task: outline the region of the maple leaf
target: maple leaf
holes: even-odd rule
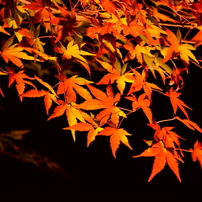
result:
[[[174,118],[180,121],[184,124],[189,128],[192,130],[196,130],[195,129],[202,133],[202,129],[194,122],[190,120],[186,119],[182,119],[177,116]]]
[[[197,140],[194,145],[194,149],[188,149],[192,152],[191,155],[194,162],[197,160],[199,161],[201,167],[202,169],[202,143],[199,143],[198,140]]]
[[[32,56],[27,55],[25,52],[21,52],[23,51],[23,48],[21,47],[17,47],[18,44],[17,43],[12,45],[14,37],[15,36],[12,36],[5,42],[1,49],[3,51],[0,51],[1,56],[7,64],[10,61],[17,66],[21,68],[24,67],[24,66],[21,60],[20,59],[30,60],[34,60],[34,57]]]
[[[35,56],[38,56],[36,57],[40,56],[40,60],[39,59],[35,59],[34,57],[34,61],[41,61],[43,62],[45,60],[51,60],[56,61],[56,57],[49,56],[46,54],[42,52],[41,51],[34,48],[26,47],[21,47],[28,52],[29,52]]]
[[[35,79],[39,82],[45,87],[55,96],[56,96],[56,93],[51,85],[39,78],[40,77],[34,76],[34,80]]]
[[[100,122],[101,125],[107,122],[110,119],[117,127],[119,120],[119,116],[126,117],[125,113],[118,107],[116,107],[116,104],[119,102],[120,98],[120,93],[118,93],[114,96],[112,88],[109,84],[106,89],[107,93],[106,95],[103,91],[102,91],[94,87],[87,84],[87,86],[91,92],[96,98],[97,99],[91,99],[87,100],[82,103],[77,105],[77,107],[83,109],[88,110],[92,110],[103,109],[96,117],[101,123]]]
[[[147,117],[150,123],[152,123],[153,122],[152,113],[150,108],[151,100],[150,100],[146,98],[147,94],[145,93],[143,94],[141,94],[138,98],[138,100],[132,93],[132,97],[124,97],[127,99],[132,101],[132,105],[133,111],[135,111],[141,108]]]
[[[89,147],[90,143],[95,140],[95,138],[98,134],[99,132],[103,130],[104,129],[100,127],[99,124],[92,114],[91,115],[91,116],[86,113],[82,112],[82,115],[83,117],[88,123],[81,122],[74,125],[70,127],[62,128],[65,130],[69,130],[84,131],[88,131],[87,138],[87,147]]]
[[[79,46],[82,44],[83,40],[83,35],[90,24],[90,20],[85,17],[86,16],[81,16],[77,15],[77,13],[72,10],[70,11],[66,11],[68,10],[63,7],[59,7],[61,6],[57,5],[61,13],[64,17],[56,17],[50,21],[51,23],[55,25],[54,29],[54,33],[56,36],[55,43],[56,43],[62,39],[63,39],[69,36],[73,36],[73,37],[75,41]]]
[[[127,131],[122,128],[115,128],[109,127],[105,127],[98,135],[106,136],[110,136],[110,144],[113,156],[116,158],[116,152],[119,147],[120,143],[121,142],[126,145],[126,146],[132,150],[132,147],[130,145],[126,136],[130,136],[131,134],[127,132]]]
[[[78,46],[78,44],[74,44],[74,40],[73,40],[69,42],[66,48],[62,45],[59,47],[54,48],[54,50],[58,53],[62,54],[62,58],[65,59],[69,60],[73,58],[72,57],[76,59],[76,61],[86,68],[86,69],[90,75],[90,69],[87,60],[81,55],[88,56],[92,56],[96,55],[89,52],[81,50],[81,49],[85,44],[86,43],[81,44],[81,47]]]
[[[18,36],[19,34],[22,38],[23,37],[20,41],[19,46],[23,47],[24,49],[34,55],[35,57],[39,55],[42,58],[46,60],[50,59],[49,58],[45,53],[44,51],[44,47],[42,47],[46,44],[42,42],[39,35],[40,35],[41,26],[40,24],[35,28],[33,25],[30,29],[30,30],[23,28],[21,28],[18,32]]]
[[[6,28],[10,27],[9,26],[6,21],[5,21],[3,25],[4,26],[0,26],[0,32],[1,32],[7,35],[10,35],[10,33],[9,33],[4,29]]]
[[[165,22],[166,21],[167,21],[171,22],[176,23],[177,21],[173,19],[168,16],[161,13],[159,13],[157,9],[153,9],[152,12],[152,16],[159,20],[161,20]]]
[[[15,10],[17,5],[17,1],[15,0],[0,0],[0,4],[5,6],[2,8],[1,6],[0,15],[0,20],[3,20],[12,16]]]
[[[82,112],[76,108],[74,107],[76,106],[75,103],[65,103],[64,101],[60,100],[58,100],[59,106],[56,107],[51,115],[48,119],[49,120],[53,118],[59,117],[63,115],[65,112],[67,119],[68,123],[70,127],[76,124],[77,123],[77,119],[81,121],[81,122],[85,122],[84,118],[82,116]],[[71,131],[72,133],[73,139],[75,142],[75,130],[72,129]]]
[[[161,1],[157,1],[154,3],[158,6],[160,6],[164,5],[170,9],[171,10],[175,12],[175,13],[178,12],[183,9],[187,9],[187,8],[188,3],[191,3],[191,1],[179,1],[177,2],[173,0],[172,1],[162,0]]]
[[[148,180],[148,182],[150,182],[154,176],[162,170],[166,164],[167,163],[168,165],[177,177],[180,182],[181,182],[181,179],[179,174],[178,161],[176,160],[182,161],[179,155],[176,151],[172,151],[164,147],[164,145],[162,141],[160,141],[154,144],[139,155],[133,156],[133,158],[139,157],[143,157],[143,156],[147,157],[151,157],[155,156],[155,158],[151,174]]]
[[[51,11],[51,7],[50,6],[47,10],[47,8],[45,8],[45,2],[44,2],[41,0],[36,0],[36,2],[33,2],[27,5],[23,6],[24,9],[28,9],[33,11],[37,11],[34,13],[34,17],[32,21],[34,25],[35,24],[41,22],[43,23],[46,30],[46,32],[47,32],[50,26],[50,25],[49,21],[54,18],[55,18]]]
[[[191,40],[191,41],[195,41],[196,42],[194,46],[195,48],[202,44],[202,30],[200,30]]]
[[[56,76],[60,81],[58,87],[57,91],[57,95],[66,93],[65,94],[68,103],[69,102],[76,102],[76,92],[82,97],[86,100],[92,99],[92,97],[87,89],[84,88],[80,85],[86,85],[86,83],[91,83],[93,82],[89,81],[88,80],[81,77],[78,77],[78,75],[75,75],[69,78],[66,78],[66,76],[62,74],[60,74]]]
[[[179,37],[177,38],[175,34],[171,31],[168,29],[166,29],[166,31],[169,37],[167,39],[169,43],[169,48],[167,50],[165,57],[162,61],[162,63],[164,63],[173,58],[176,56],[180,55],[180,57],[183,62],[186,68],[189,64],[189,57],[197,63],[199,62],[190,50],[195,50],[195,49],[192,45],[188,44],[181,44],[180,39],[181,41],[181,34],[179,30],[178,31],[179,34],[178,35]],[[164,55],[162,51],[161,53]]]
[[[158,123],[154,122],[156,123],[148,124],[146,125],[148,125],[154,129],[155,131],[154,136],[154,140],[157,142],[162,141],[164,144],[166,148],[175,148],[175,143],[179,148],[180,146],[179,138],[183,139],[184,140],[186,139],[184,139],[177,134],[171,130],[175,127],[165,127],[161,128]]]
[[[174,112],[174,114],[176,114],[178,107],[179,107],[187,118],[188,120],[189,118],[188,114],[184,108],[185,107],[191,110],[192,110],[191,108],[186,105],[183,101],[178,98],[181,94],[182,93],[179,93],[173,90],[173,88],[170,88],[168,92],[165,93],[166,96],[170,97],[170,99]]]
[[[48,113],[49,115],[49,110],[52,105],[52,101],[53,101],[58,104],[57,99],[57,98],[56,94],[48,93],[50,92],[42,90],[40,91],[36,89],[33,89],[28,91],[27,92],[22,94],[21,96],[24,97],[34,98],[39,97],[44,97],[44,102],[47,115]]]
[[[100,2],[102,6],[108,13],[116,15],[116,12],[117,8],[114,3],[113,1],[107,0],[101,0]]]
[[[127,69],[127,64],[124,64],[123,67],[121,67],[119,62],[116,63],[114,67],[108,63],[97,59],[97,60],[109,73],[105,75],[104,76],[97,84],[97,85],[104,84],[111,84],[115,82],[116,80],[117,86],[117,87],[122,95],[125,88],[126,84],[126,82],[131,83],[133,83],[134,82],[133,73],[125,73],[126,67]]]
[[[156,53],[155,54],[150,56],[150,55],[144,53],[143,52],[142,57],[144,61],[143,65],[145,62],[146,64],[146,69],[150,70],[152,73],[155,79],[156,77],[157,79],[156,75],[156,71],[158,72],[162,79],[165,85],[166,76],[170,75],[173,71],[167,64],[163,63],[162,64],[162,59],[164,58],[159,57],[159,53],[158,52]]]
[[[134,82],[132,84],[128,93],[128,95],[133,94],[131,93],[139,91],[143,88],[144,91],[147,95],[150,100],[151,98],[153,88],[155,90],[157,90],[161,91],[163,90],[153,83],[150,83],[146,81],[146,76],[144,71],[143,70],[142,75],[137,71],[134,69],[133,68],[134,76]]]
[[[29,81],[27,80],[33,80],[33,79],[26,75],[24,71],[22,70],[16,73],[14,72],[14,68],[8,67],[7,70],[8,68],[9,80],[8,87],[9,87],[14,83],[12,82],[16,81],[16,87],[18,94],[18,95],[22,95],[25,89],[25,84],[26,84],[30,85],[36,89],[35,85]],[[19,98],[22,100],[22,97]]]
[[[177,68],[176,70],[175,68],[170,76],[170,80],[169,85],[173,85],[176,84],[177,86],[177,90],[180,89],[182,89],[184,85],[184,82],[182,76],[180,74],[185,70],[187,69],[185,68]]]

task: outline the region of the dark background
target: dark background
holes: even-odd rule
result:
[[[128,120],[124,120],[122,127],[123,127],[134,136],[128,138],[130,143],[134,150],[132,151],[122,144],[117,151],[117,159],[113,158],[109,144],[109,137],[97,137],[95,141],[91,144],[89,148],[86,147],[86,133],[76,132],[77,141],[73,142],[71,135],[68,131],[63,131],[62,128],[67,126],[65,116],[47,121],[48,116],[45,114],[45,110],[42,97],[33,99],[25,98],[23,102],[20,102],[14,85],[9,89],[3,88],[6,98],[0,97],[1,106],[0,117],[1,132],[16,130],[29,129],[30,133],[26,134],[22,142],[22,147],[27,150],[34,151],[46,156],[60,165],[66,173],[66,177],[59,172],[53,172],[47,169],[41,169],[30,163],[25,163],[3,154],[0,154],[0,199],[2,202],[13,201],[71,201],[69,202],[86,201],[106,202],[111,201],[144,201],[198,201],[198,197],[201,195],[202,177],[202,171],[198,162],[193,162],[189,153],[185,154],[185,163],[179,165],[182,182],[181,184],[167,165],[149,184],[147,180],[150,175],[154,158],[132,158],[133,155],[139,154],[148,147],[141,139],[151,139],[153,135],[153,130],[146,125],[147,120],[141,110],[130,116]],[[202,121],[201,117],[202,109],[202,87],[201,80],[202,70],[198,67],[191,65],[189,69],[189,75],[183,74],[185,81],[185,85],[180,98],[189,106],[194,109],[189,112],[191,120],[196,122],[202,128]],[[176,121],[163,123],[163,124],[177,127],[173,130],[188,141],[182,141],[182,148],[187,149],[191,148],[197,139],[202,141],[202,134],[187,128],[182,124]],[[152,106],[154,115],[157,121],[163,119],[172,118],[172,113],[169,100],[163,96],[154,93]],[[8,82],[2,77],[2,82]]]

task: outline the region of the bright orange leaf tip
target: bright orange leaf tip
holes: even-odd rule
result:
[[[111,127],[106,127],[97,135],[110,136],[110,145],[112,152],[113,155],[116,159],[116,152],[119,147],[120,143],[121,142],[126,145],[126,146],[132,150],[132,147],[130,145],[126,136],[128,136],[132,135],[125,130],[121,128],[120,129]]]
[[[197,140],[194,145],[194,149],[190,149],[190,151],[193,153],[191,153],[193,161],[196,162],[194,161],[198,160],[202,169],[202,143],[199,143],[198,140]]]
[[[160,141],[154,144],[139,155],[133,156],[133,158],[140,157],[155,157],[153,166],[151,174],[148,180],[148,182],[150,182],[154,176],[162,170],[166,164],[167,163],[168,165],[174,173],[180,182],[181,182],[181,179],[179,174],[178,161],[176,160],[183,162],[181,158],[177,152],[175,151],[173,151],[164,147],[164,145],[162,141]]]

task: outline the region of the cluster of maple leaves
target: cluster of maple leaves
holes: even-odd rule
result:
[[[143,153],[133,157],[148,156],[155,157],[152,172],[148,180],[149,181],[168,164],[177,177],[181,181],[179,173],[178,163],[182,161],[184,151],[190,152],[194,161],[198,159],[202,167],[202,143],[196,142],[193,149],[185,150],[180,147],[180,136],[173,131],[174,127],[161,127],[160,123],[164,120],[156,122],[151,109],[152,96],[153,90],[170,98],[170,102],[173,109],[174,119],[179,121],[192,130],[202,131],[197,124],[190,120],[186,109],[191,109],[181,100],[179,91],[183,88],[184,82],[181,75],[184,71],[188,72],[190,61],[200,67],[199,61],[192,52],[202,44],[202,32],[201,28],[202,20],[202,0],[197,3],[187,0],[180,1],[170,0],[157,0],[149,1],[127,0],[78,0],[75,4],[71,2],[68,8],[61,0],[0,0],[1,7],[0,14],[1,23],[0,30],[2,35],[0,56],[6,65],[0,69],[0,75],[8,76],[8,86],[15,84],[20,99],[43,97],[48,120],[65,115],[69,126],[63,130],[71,130],[74,141],[76,131],[87,131],[87,147],[98,136],[109,136],[110,144],[113,156],[116,157],[116,152],[121,142],[131,149],[128,138],[131,134],[121,127],[122,122],[128,119],[128,115],[140,109],[148,119],[147,125],[155,130],[153,139],[145,142],[150,146]],[[57,72],[54,76],[59,81],[53,86],[38,75],[31,76],[27,74],[28,61],[34,65],[45,63],[49,70],[48,64],[53,65]],[[96,83],[91,79],[92,69],[102,70],[105,74],[100,81]],[[70,70],[76,65],[87,70],[89,78],[84,78],[80,73],[75,74]],[[156,78],[157,73],[162,79],[162,87],[148,81],[149,74]],[[125,108],[119,106],[120,101],[125,99],[131,101],[131,107]],[[190,39],[189,32],[194,29],[196,35]],[[183,112],[184,117],[177,116],[178,109]],[[105,91],[101,90],[100,85],[105,86]]]

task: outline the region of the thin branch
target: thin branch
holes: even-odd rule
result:
[[[159,121],[156,123],[168,122],[166,121],[171,121],[175,120],[175,117],[171,119],[167,119]]]

